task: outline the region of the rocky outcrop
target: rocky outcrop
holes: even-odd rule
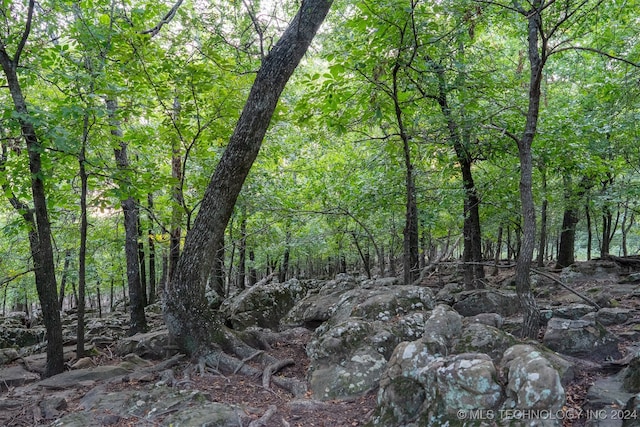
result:
[[[307,284],[296,279],[292,279],[283,283],[276,282],[253,286],[244,290],[239,294],[225,301],[220,309],[234,328],[240,330],[252,326],[277,329],[282,318],[289,312],[296,302],[306,294]]]
[[[607,358],[617,359],[621,357],[618,347],[619,339],[594,320],[575,320],[556,318],[551,318],[548,323],[543,342],[546,346],[555,351],[564,354],[596,361],[601,361]]]
[[[483,313],[497,313],[504,317],[512,316],[520,311],[520,304],[516,294],[503,292],[494,290],[484,289],[486,290],[476,290],[463,292],[458,295],[458,300],[452,307],[461,315],[467,317],[474,316]]]

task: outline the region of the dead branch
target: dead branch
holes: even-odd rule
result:
[[[445,259],[451,256],[452,253],[459,243],[461,236],[456,239],[455,243],[444,250],[442,252],[434,261],[430,262],[428,266],[424,267],[421,271],[419,277],[410,285],[416,286],[420,284],[424,278],[427,273],[434,271],[441,262]]]
[[[569,291],[597,309],[598,310],[602,307],[586,296],[569,287],[561,281],[550,274],[534,268],[530,270],[551,280],[560,285],[565,289]]]

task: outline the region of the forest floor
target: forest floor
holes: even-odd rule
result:
[[[376,406],[376,390],[362,397],[345,400],[321,402],[313,400],[313,395],[307,399],[293,399],[292,395],[276,386],[266,390],[262,385],[261,378],[252,378],[241,375],[225,375],[208,373],[204,375],[192,375],[180,383],[180,389],[197,391],[209,401],[234,405],[244,410],[247,419],[255,421],[252,425],[268,427],[335,427],[362,426],[368,421]],[[21,399],[22,405],[18,407],[0,408],[0,426],[15,427],[43,425],[50,425],[52,420],[36,416],[41,397],[31,395],[25,391],[30,385],[0,388],[0,397],[11,396],[15,399]],[[272,355],[281,360],[293,359],[296,363],[283,369],[277,374],[306,381],[309,360],[305,350],[307,336],[298,340],[278,342],[272,345]],[[603,367],[578,367],[574,380],[565,389],[567,397],[566,408],[582,409],[586,403],[588,390],[597,378],[607,375]],[[594,288],[607,290],[622,308],[637,310],[640,305],[639,295],[634,293],[632,299],[616,294],[616,280],[609,282],[595,281],[586,278],[571,284],[571,288],[585,295],[593,295]],[[541,307],[576,302],[576,297],[567,291],[551,285],[538,288],[537,300]],[[107,383],[107,392],[112,393],[128,390],[148,390],[161,379],[159,372],[149,376]],[[607,328],[621,336],[620,349],[623,356],[627,354],[629,346],[640,337],[632,332],[638,330],[639,318],[635,318],[625,324]],[[152,423],[138,416],[118,417],[103,424],[117,427],[134,426],[162,426],[162,417],[155,417]],[[60,415],[81,411],[80,402],[89,389],[79,383],[73,393],[66,394],[66,406],[60,409]],[[436,291],[453,278],[444,267],[440,272],[432,275],[422,283]],[[503,269],[497,275],[487,277],[489,287],[502,288],[512,273],[509,269]],[[120,358],[103,353],[93,359],[97,365],[115,365],[121,362]],[[173,368],[177,377],[194,367],[189,362],[184,361]],[[567,420],[563,423],[563,427],[581,427],[585,425],[585,420]],[[274,414],[261,424],[257,420],[270,412]]]

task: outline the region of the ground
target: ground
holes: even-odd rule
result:
[[[376,389],[363,397],[339,401],[319,402],[312,400],[294,400],[292,395],[276,386],[266,389],[262,386],[262,379],[238,375],[223,375],[209,372],[203,375],[193,374],[176,386],[181,389],[198,390],[210,401],[237,405],[253,409],[245,411],[247,416],[255,421],[261,418],[275,405],[276,411],[263,426],[272,427],[288,426],[303,427],[335,427],[362,426],[367,422],[376,405]],[[0,387],[0,396],[22,402],[22,406],[6,407],[0,401],[0,426],[20,427],[24,426],[47,425],[51,422],[34,416],[39,402],[23,391],[19,393],[20,387]],[[635,310],[640,304],[640,284],[621,285],[614,278],[610,281],[586,277],[570,286],[580,293],[593,297],[602,293],[609,294],[614,304]],[[293,359],[296,363],[283,369],[277,374],[305,381],[309,364],[303,339],[272,344],[272,355],[281,360]],[[567,397],[566,408],[582,409],[586,402],[588,389],[597,378],[607,375],[605,367],[580,366],[574,379],[565,389]],[[547,306],[581,301],[574,295],[551,283],[533,287],[539,306]],[[627,354],[629,345],[640,338],[640,319],[636,316],[623,325],[608,327],[621,336],[620,350],[623,355]],[[135,379],[125,377],[122,381],[109,383],[107,391],[127,390],[152,387],[160,378],[160,373],[153,374]],[[423,285],[437,290],[454,279],[456,275],[449,269],[443,268],[423,280]],[[79,383],[74,393],[70,393],[66,399],[68,405],[59,411],[61,415],[79,410],[78,403],[88,389]],[[162,419],[156,419],[153,424],[138,417],[116,418],[110,425],[117,427],[131,426],[160,425]],[[491,286],[509,288],[508,279],[513,274],[507,269],[502,269],[497,276],[488,276],[487,283]],[[104,351],[100,356],[94,357],[94,362],[100,365],[116,365],[122,360]],[[194,367],[188,361],[182,361],[173,368],[177,380],[182,379],[182,373]],[[581,427],[585,425],[585,419],[565,420],[564,427]]]

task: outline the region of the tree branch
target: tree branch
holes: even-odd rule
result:
[[[29,2],[27,14],[27,19],[25,24],[25,28],[20,41],[18,45],[12,62],[15,68],[19,62],[19,59],[23,50],[25,46],[31,30],[31,27],[35,2],[34,0],[30,0]]]
[[[599,49],[589,47],[575,46],[568,46],[566,47],[557,49],[553,49],[549,52],[548,56],[566,51],[573,50],[585,51],[595,53],[599,55],[604,56],[615,61],[619,61],[632,66],[636,68],[640,68],[640,63],[636,63],[621,57],[607,53]]]
[[[157,35],[160,31],[164,25],[170,23],[173,18],[174,18],[177,11],[183,2],[183,0],[178,0],[166,15],[162,19],[157,25],[152,28],[148,30],[142,31],[141,34],[149,34],[151,38]]]

